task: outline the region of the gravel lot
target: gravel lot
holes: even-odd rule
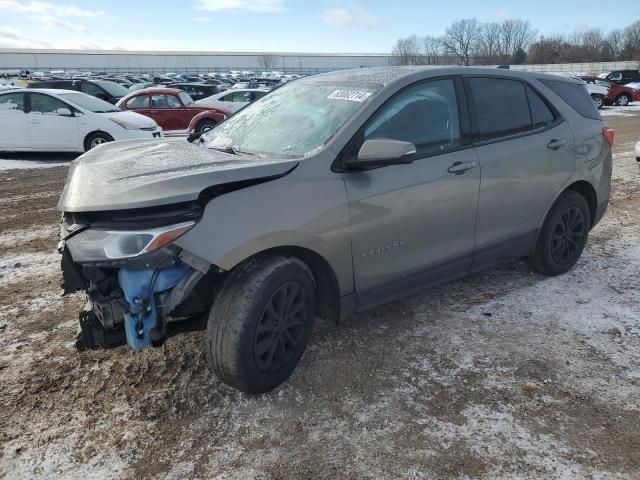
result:
[[[205,368],[203,332],[172,338],[163,347],[134,354],[128,348],[80,353],[73,348],[81,296],[60,297],[55,207],[67,167],[13,170],[1,166],[20,164],[24,156],[8,157],[14,163],[0,161],[0,422],[0,478],[262,478],[271,479],[332,478],[640,478],[640,171],[631,151],[640,136],[640,115],[628,110],[622,116],[607,114],[606,120],[616,131],[613,198],[607,216],[594,230],[581,261],[573,271],[555,279],[532,274],[518,261],[355,317],[338,325],[320,324],[299,367],[289,382],[266,396],[246,396],[224,386]],[[47,161],[47,156],[28,156],[30,161]]]

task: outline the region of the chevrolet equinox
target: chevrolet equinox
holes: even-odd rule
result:
[[[604,215],[610,192],[613,132],[604,124],[582,83],[566,77],[482,68],[444,68],[390,67],[344,71],[312,76],[291,83],[259,99],[191,143],[169,139],[120,141],[95,147],[72,163],[59,205],[62,216],[60,248],[65,291],[86,291],[87,305],[80,315],[80,330],[76,344],[79,350],[128,344],[134,350],[158,345],[179,332],[206,328],[206,358],[220,380],[244,392],[267,392],[287,379],[302,357],[316,317],[334,320],[408,294],[473,273],[511,259],[525,258],[532,269],[546,275],[560,275],[576,265],[591,229]]]

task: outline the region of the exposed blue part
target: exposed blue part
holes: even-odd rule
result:
[[[123,268],[119,270],[118,275],[119,284],[124,293],[130,312],[125,314],[125,330],[127,342],[133,350],[138,351],[151,345],[150,331],[157,325],[157,312],[154,294],[168,290],[174,287],[192,268],[183,262],[173,266],[159,270],[154,280],[154,269],[133,269]],[[142,336],[137,329],[139,318],[143,318],[142,323]],[[153,284],[148,299],[149,285],[153,279]],[[142,311],[146,303],[146,314]]]

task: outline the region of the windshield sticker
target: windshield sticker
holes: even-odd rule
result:
[[[362,102],[372,95],[372,93],[363,91],[343,90],[336,90],[330,94],[326,99],[335,99],[353,101],[358,102]]]

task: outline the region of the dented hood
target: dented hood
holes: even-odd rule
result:
[[[297,160],[266,159],[246,154],[234,155],[190,144],[184,140],[163,139],[146,141],[134,140],[104,144],[83,155],[72,163],[58,206],[59,211],[80,212],[129,209],[163,205],[195,200],[203,190],[209,187],[234,182],[280,176],[289,172],[298,164]]]

